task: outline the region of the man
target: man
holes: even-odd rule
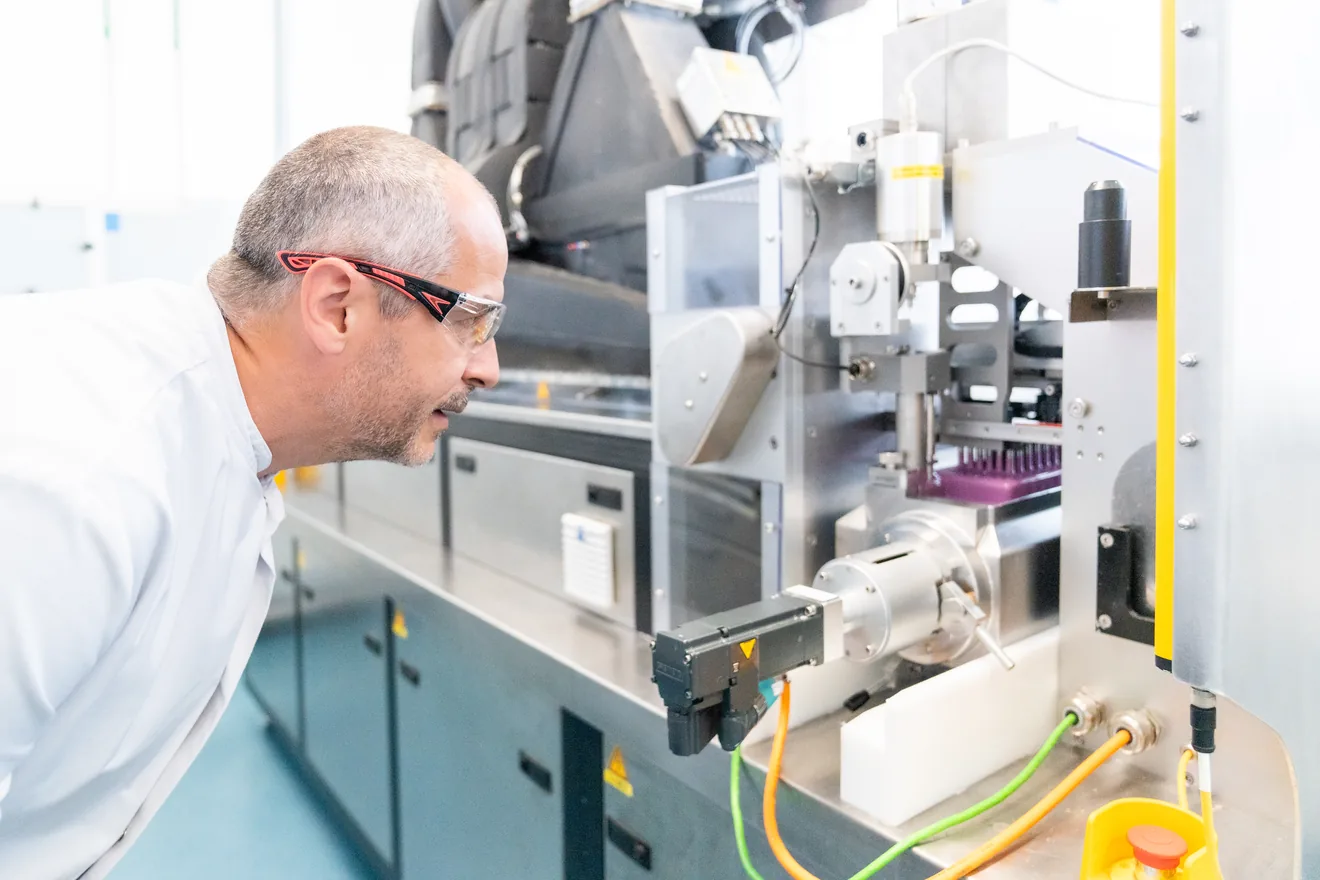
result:
[[[204,287],[145,281],[93,290],[0,298],[0,878],[101,878],[131,845],[202,747],[234,691],[267,611],[273,580],[270,537],[284,512],[271,476],[290,467],[356,459],[381,459],[413,465],[429,461],[449,413],[463,411],[470,390],[495,384],[499,369],[491,336],[499,323],[507,256],[500,215],[488,192],[458,165],[419,140],[387,130],[358,127],[319,134],[281,159],[243,208],[231,251],[212,265]]]

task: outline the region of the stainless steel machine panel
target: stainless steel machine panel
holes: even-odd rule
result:
[[[439,540],[441,531],[440,464],[438,455],[422,467],[412,468],[385,462],[353,462],[342,465],[342,496],[345,503],[379,518],[424,539]]]
[[[545,664],[537,662],[534,649],[521,642],[491,639],[487,626],[472,627],[469,615],[425,589],[392,574],[389,591],[395,602],[394,638],[401,831],[400,870],[405,879],[491,877],[562,878],[562,786],[559,709]]]
[[[299,534],[301,609],[304,658],[303,677],[306,723],[304,735],[306,756],[385,862],[393,862],[392,804],[389,744],[388,672],[386,667],[387,607],[379,566],[336,541],[307,532]]]
[[[245,674],[249,686],[270,716],[281,725],[295,742],[302,742],[302,711],[299,691],[300,649],[296,571],[296,543],[288,528],[284,526],[273,539],[279,569],[273,589],[269,611],[251,655]]]
[[[451,541],[454,551],[539,588],[567,597],[562,574],[562,514],[575,513],[613,525],[616,601],[611,609],[591,608],[630,626],[634,624],[636,563],[633,474],[628,471],[460,438],[451,438],[449,460]]]

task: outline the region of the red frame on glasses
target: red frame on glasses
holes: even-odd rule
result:
[[[305,273],[317,260],[329,258],[339,259],[349,263],[360,272],[400,292],[421,304],[438,322],[443,322],[455,305],[467,298],[467,295],[404,272],[367,261],[340,255],[283,250],[276,253],[285,270],[295,274]]]

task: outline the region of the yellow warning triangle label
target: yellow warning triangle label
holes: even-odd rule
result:
[[[750,659],[751,656],[756,644],[756,639],[755,638],[739,643],[741,649],[747,659]]]
[[[408,639],[408,632],[405,617],[402,611],[396,609],[392,624],[392,631],[394,635],[401,639]]]
[[[604,781],[628,797],[634,797],[634,789],[628,778],[627,770],[622,756],[621,747],[615,746],[610,756],[609,761],[603,773]]]

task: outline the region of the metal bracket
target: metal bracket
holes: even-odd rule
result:
[[[1127,288],[1079,289],[1071,294],[1069,304],[1069,323],[1124,320],[1156,320],[1157,289],[1149,287],[1129,287]]]
[[[1154,645],[1154,619],[1140,614],[1133,608],[1132,593],[1136,576],[1136,535],[1133,529],[1125,526],[1106,525],[1098,529],[1097,559],[1096,629],[1104,633],[1148,645]]]

